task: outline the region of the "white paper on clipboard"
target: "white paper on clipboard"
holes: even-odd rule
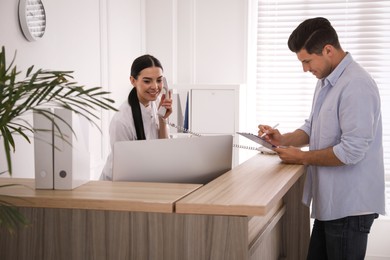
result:
[[[263,146],[273,151],[276,146],[270,143],[264,139],[256,135],[249,133],[237,132],[237,134],[241,135]]]

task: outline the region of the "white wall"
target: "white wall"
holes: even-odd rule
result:
[[[390,218],[381,216],[380,215],[379,219],[375,220],[370,232],[368,242],[367,249],[366,260],[381,260],[390,259],[390,249],[389,245],[390,229]]]
[[[247,1],[237,0],[162,0],[158,1],[152,0],[146,0],[146,50],[161,59],[168,79],[175,85],[186,84],[239,84],[246,83],[247,25]]]

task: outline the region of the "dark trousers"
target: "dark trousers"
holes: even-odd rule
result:
[[[367,214],[369,215],[352,216],[330,221],[322,221],[315,219],[311,236],[308,253],[307,260],[363,260],[365,257],[369,232],[375,218],[378,218],[378,214]]]

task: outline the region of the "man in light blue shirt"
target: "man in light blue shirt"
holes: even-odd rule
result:
[[[265,139],[280,147],[275,149],[282,161],[288,163],[295,163],[308,165],[303,197],[303,201],[308,207],[312,201],[312,217],[315,218],[307,259],[364,259],[369,231],[374,220],[380,214],[385,215],[385,195],[381,109],[379,92],[376,83],[364,69],[353,60],[352,56],[341,48],[336,32],[327,19],[319,17],[303,21],[292,33],[287,43],[291,51],[296,53],[298,59],[302,64],[304,72],[309,71],[319,79],[315,91],[311,114],[303,126],[291,133],[282,134],[277,130],[265,125],[259,125],[259,135],[266,133]],[[309,144],[309,151],[303,151],[298,148]]]

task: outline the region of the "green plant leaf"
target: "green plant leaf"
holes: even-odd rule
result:
[[[33,111],[40,113],[53,123],[54,127],[53,130],[57,136],[66,141],[66,136],[63,135],[62,131],[55,121],[56,117],[53,113],[47,112],[42,108],[53,107],[57,107],[67,109],[85,118],[100,130],[99,125],[95,122],[99,117],[100,109],[117,111],[112,105],[114,101],[108,97],[109,92],[103,91],[101,87],[95,87],[89,88],[79,85],[73,81],[73,71],[59,71],[38,69],[34,71],[33,65],[28,68],[25,74],[25,78],[21,80],[18,79],[19,72],[14,64],[16,56],[16,51],[10,64],[7,65],[6,60],[5,47],[2,46],[0,54],[0,134],[3,140],[8,169],[8,171],[12,176],[12,165],[11,154],[16,149],[13,135],[21,135],[26,141],[30,142],[29,133],[35,133],[36,129],[21,118],[24,115]],[[60,118],[64,124],[75,134],[71,126]],[[16,120],[22,120],[20,124]]]
[[[13,148],[13,152],[15,150],[15,146],[12,134],[10,134],[9,130],[5,128],[0,128],[0,131],[3,137],[4,150],[5,150],[7,164],[8,166],[8,170],[11,174],[12,173],[12,169],[11,154],[11,147]]]

